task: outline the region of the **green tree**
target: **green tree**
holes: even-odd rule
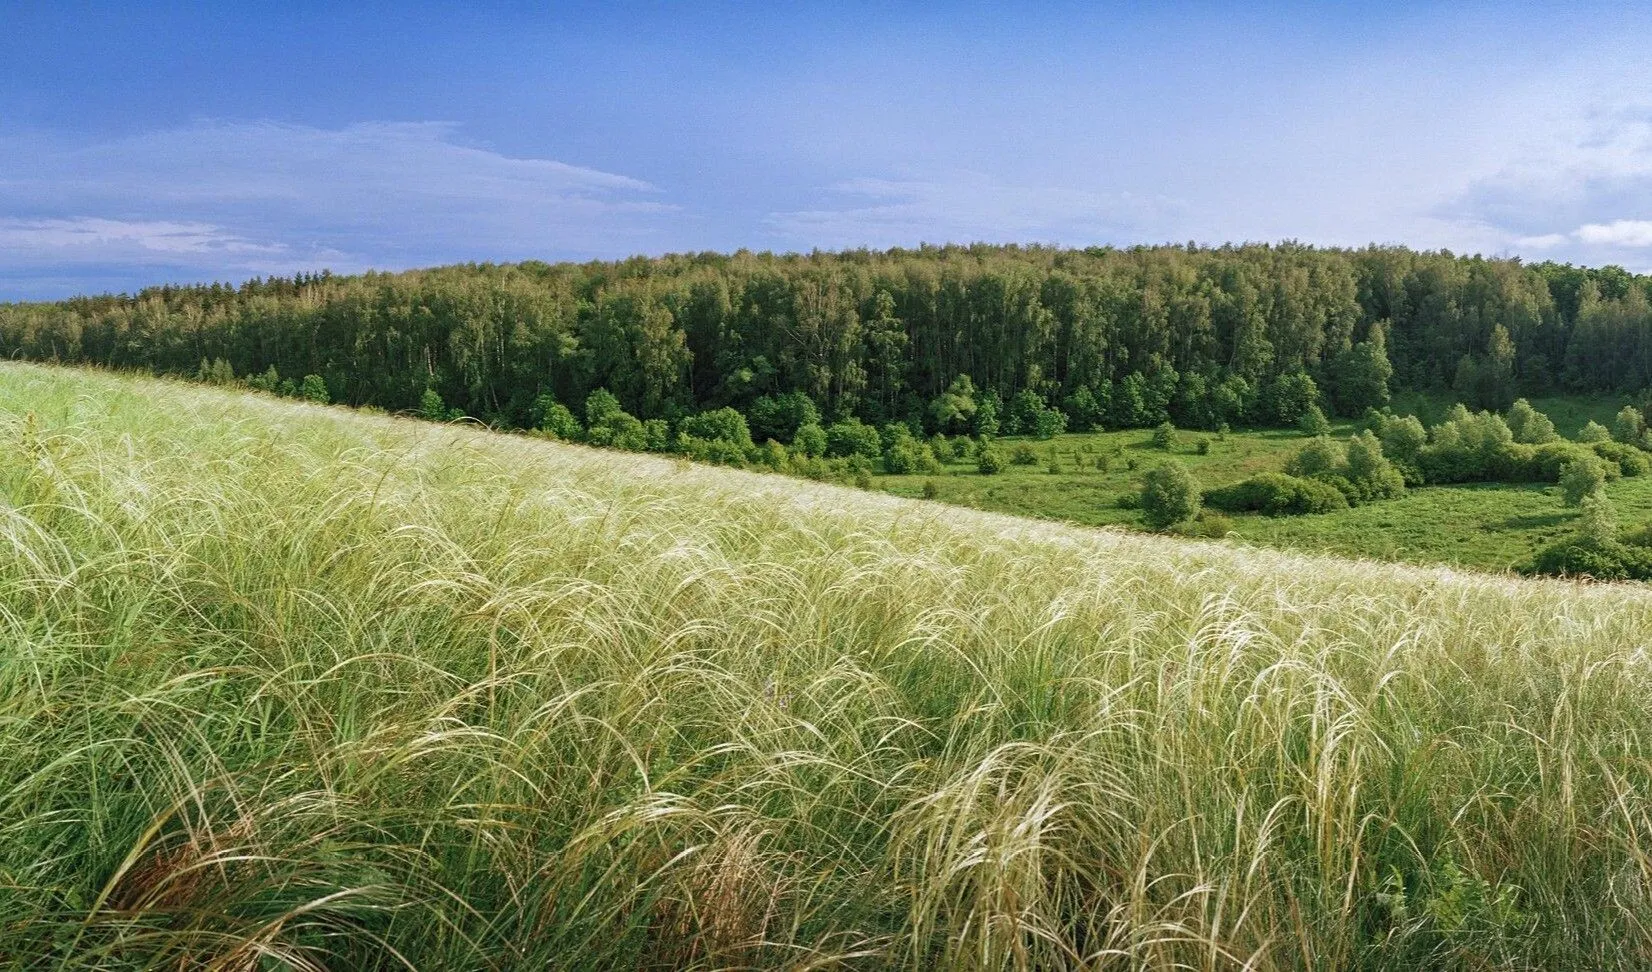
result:
[[[1266,389],[1263,396],[1263,404],[1269,418],[1281,426],[1292,426],[1298,423],[1310,408],[1317,407],[1319,397],[1317,385],[1311,377],[1304,372],[1298,371],[1280,375]]]
[[[1377,321],[1372,323],[1367,339],[1338,354],[1330,367],[1333,375],[1332,397],[1338,411],[1347,416],[1358,415],[1368,408],[1382,408],[1390,402],[1389,384],[1394,370],[1388,358],[1386,343],[1387,322]]]
[[[997,435],[1000,429],[999,414],[999,405],[997,396],[989,393],[978,398],[973,425],[973,430],[976,435],[983,438],[989,438]]]
[[[1612,440],[1628,444],[1635,444],[1641,441],[1646,425],[1641,412],[1633,406],[1625,405],[1615,416],[1610,432]]]
[[[1328,435],[1331,430],[1330,424],[1323,412],[1316,404],[1310,404],[1297,421],[1297,427],[1303,434],[1314,437]]]
[[[1525,398],[1515,400],[1510,409],[1507,421],[1515,442],[1537,445],[1560,440],[1553,424],[1547,416],[1533,408]]]
[[[1560,484],[1564,501],[1567,506],[1580,506],[1585,498],[1603,491],[1607,476],[1605,464],[1598,458],[1585,455],[1574,460],[1561,467]]]
[[[977,412],[976,391],[973,381],[967,374],[959,374],[949,385],[946,390],[930,402],[930,418],[937,431],[944,432],[968,431]]]
[[[1197,482],[1185,466],[1172,460],[1165,460],[1149,470],[1143,477],[1140,504],[1145,522],[1152,528],[1162,530],[1192,519],[1198,514],[1201,504],[1201,492]]]
[[[1596,490],[1588,494],[1577,504],[1580,508],[1577,529],[1578,540],[1597,549],[1607,549],[1616,542],[1618,533],[1614,508],[1603,492]]]

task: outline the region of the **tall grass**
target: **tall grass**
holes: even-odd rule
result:
[[[784,480],[106,375],[9,366],[0,369],[0,967],[213,969],[831,967],[1305,969],[1643,967],[1652,962],[1651,595],[1637,588],[1523,581],[1055,527]]]

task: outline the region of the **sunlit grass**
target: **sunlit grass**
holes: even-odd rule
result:
[[[1145,968],[1607,968],[1652,963],[1652,804],[1645,741],[1652,730],[1652,596],[1640,588],[1533,582],[1060,527],[788,480],[100,374],[5,366],[0,379],[0,967],[225,969],[770,967]]]

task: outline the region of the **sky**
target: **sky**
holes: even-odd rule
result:
[[[1652,270],[1652,12],[1583,5],[1229,4],[520,3],[274,4],[115,4],[0,0],[0,302],[309,271],[362,272],[471,261],[576,260],[707,250],[796,251],[982,241],[1070,245],[1297,240],[1322,245],[1388,244]]]

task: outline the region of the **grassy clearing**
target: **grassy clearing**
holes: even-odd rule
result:
[[[1645,967],[1652,959],[1652,709],[1652,592],[1529,581],[1062,527],[829,487],[168,384],[6,365],[0,376],[0,967],[203,968],[834,967],[1324,969]]]
[[[1169,452],[1153,447],[1151,430],[1067,434],[1043,443],[1019,436],[1000,439],[1002,450],[1028,445],[1039,459],[1035,465],[1009,465],[1000,475],[980,476],[972,459],[945,463],[941,474],[929,476],[873,476],[874,487],[899,496],[932,498],[967,507],[1091,526],[1122,526],[1146,530],[1139,511],[1119,506],[1120,496],[1136,492],[1143,471],[1168,457],[1185,464],[1205,488],[1235,482],[1259,472],[1277,471],[1308,441],[1300,432],[1276,430],[1237,430],[1220,438],[1210,433],[1182,430],[1177,447]],[[1571,533],[1578,511],[1565,506],[1557,486],[1527,484],[1470,484],[1414,488],[1404,498],[1325,514],[1277,518],[1254,515],[1232,515],[1235,538],[1250,543],[1358,557],[1504,571],[1526,562],[1541,548]],[[1591,419],[1607,426],[1622,402],[1612,399],[1533,399],[1533,405],[1550,416],[1563,436],[1572,437]],[[1652,480],[1642,477],[1613,481],[1605,490],[1626,527],[1652,520]],[[1397,403],[1397,412],[1438,420],[1451,405],[1447,400],[1412,395]],[[1345,437],[1355,430],[1352,422],[1333,423],[1333,436]],[[1195,443],[1206,440],[1209,452],[1200,455]],[[1049,470],[1052,449],[1059,472]],[[1105,470],[1094,463],[1109,456]]]

